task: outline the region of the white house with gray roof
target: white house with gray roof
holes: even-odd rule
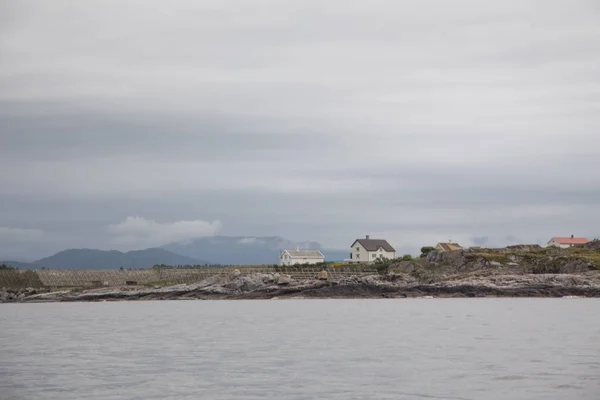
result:
[[[314,264],[323,263],[325,259],[324,255],[318,250],[301,250],[298,248],[294,250],[283,250],[280,254],[280,258],[279,265],[284,266],[294,265],[301,264]]]
[[[386,240],[380,239],[371,239],[368,234],[364,239],[356,239],[351,246],[350,258],[345,260],[345,262],[352,263],[372,263],[379,259],[396,259],[396,251]]]

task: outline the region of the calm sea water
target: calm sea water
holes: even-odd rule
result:
[[[410,299],[392,300],[173,301],[105,303],[0,304],[0,396],[1,400],[58,399],[62,400],[181,399],[311,399],[474,399],[499,400],[600,399],[600,301],[591,299]]]

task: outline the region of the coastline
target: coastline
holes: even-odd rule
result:
[[[193,284],[183,284],[161,287],[143,287],[127,286],[123,287],[56,291],[42,291],[30,288],[17,291],[3,291],[0,297],[0,302],[9,303],[76,302],[167,300],[248,300],[287,299],[331,299],[420,298],[499,298],[503,297],[520,298],[550,298],[579,297],[600,298],[600,273],[591,272],[582,274],[504,275],[473,276],[427,284],[406,281],[406,277],[395,275],[380,276],[376,275],[354,276],[337,280],[296,280],[277,274],[217,275]]]
[[[87,301],[191,300],[308,299],[355,299],[431,297],[444,298],[476,298],[491,297],[542,298],[583,297],[600,298],[600,241],[594,241],[587,247],[564,249],[546,248],[530,245],[515,246],[499,249],[480,249],[468,251],[432,252],[417,260],[390,260],[385,263],[375,263],[368,267],[335,266],[255,267],[180,269],[173,268],[136,271],[69,271],[65,270],[33,271],[5,271],[5,282],[20,282],[21,286],[0,287],[0,303],[25,303]]]

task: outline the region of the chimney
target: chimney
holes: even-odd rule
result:
[[[575,238],[574,237],[574,235],[571,235],[571,239]]]
[[[367,240],[371,238],[370,237],[369,235],[366,235],[366,238]]]

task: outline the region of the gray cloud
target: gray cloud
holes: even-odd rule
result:
[[[0,257],[35,257],[67,247],[137,247],[170,238],[204,233],[181,228],[181,221],[220,221],[222,234],[274,235],[317,240],[330,247],[345,247],[354,237],[368,233],[385,236],[407,251],[448,238],[470,244],[505,245],[515,241],[542,242],[556,234],[598,235],[600,186],[600,73],[600,10],[595,1],[513,1],[482,4],[476,0],[400,2],[381,0],[365,3],[331,2],[223,1],[144,3],[144,13],[139,13],[140,1],[90,1],[74,4],[67,1],[2,3],[0,9],[0,185],[3,192],[0,225],[12,239],[0,245]],[[113,227],[138,215],[147,231],[119,235]],[[44,232],[33,240],[22,232]]]
[[[211,221],[213,222],[199,220],[185,221],[179,221],[171,223],[159,223],[153,220],[148,220],[143,218],[130,216],[118,224],[109,225],[108,229],[109,233],[115,234],[115,244],[130,246],[138,246],[142,244],[147,247],[160,246],[169,243],[196,237],[211,236],[216,235],[221,227],[220,221]]]

